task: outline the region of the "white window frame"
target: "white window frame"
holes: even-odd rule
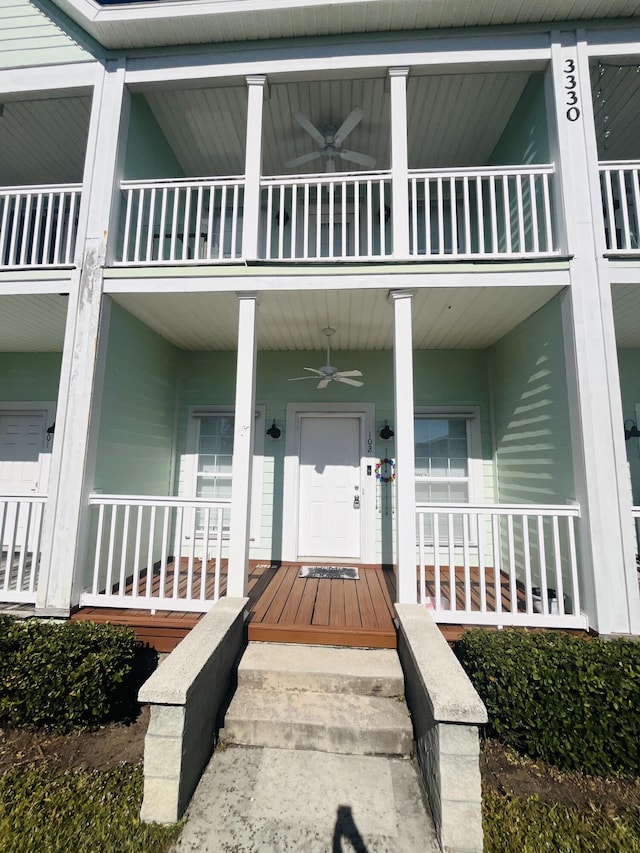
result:
[[[421,418],[446,419],[464,419],[467,424],[468,475],[466,479],[468,490],[468,500],[470,504],[477,503],[479,495],[483,494],[483,465],[481,435],[480,406],[457,406],[437,407],[417,407],[414,412],[414,421]],[[472,525],[469,534],[469,546],[477,547],[477,534]],[[429,478],[429,482],[455,482],[455,478]],[[425,544],[433,544],[433,537],[429,536],[428,540],[425,536]],[[456,548],[463,543],[456,540],[454,544]],[[419,480],[416,473],[414,480],[416,484]],[[463,478],[458,478],[460,482],[464,482]]]
[[[260,546],[262,534],[262,512],[265,426],[266,406],[257,404],[255,418],[254,447],[252,473],[250,519],[250,541],[253,546]],[[201,418],[209,416],[226,416],[235,417],[234,406],[194,406],[188,407],[188,420],[186,442],[186,455],[183,485],[180,493],[186,497],[194,497],[197,492],[199,428]],[[224,530],[223,539],[228,540],[230,531]]]

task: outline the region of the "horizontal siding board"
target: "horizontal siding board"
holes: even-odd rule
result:
[[[0,68],[21,67],[49,64],[85,61],[90,55],[74,39],[27,0],[0,0]]]

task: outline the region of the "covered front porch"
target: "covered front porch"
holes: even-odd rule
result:
[[[243,364],[242,341],[236,354],[242,299],[231,293],[164,294],[122,293],[113,295],[94,483],[87,505],[88,546],[77,601],[81,607],[201,613],[223,594],[234,571],[241,591],[249,590],[255,564],[289,573],[270,605],[261,597],[261,620],[296,627],[290,616],[323,610],[308,582],[293,576],[297,564],[358,566],[367,577],[373,565],[386,581],[379,585],[389,605],[407,595],[429,607],[440,623],[588,627],[582,610],[578,535],[580,510],[574,502],[560,288],[515,286],[488,288],[419,288],[406,298],[411,311],[408,405],[397,386],[407,385],[402,359],[392,351],[399,316],[386,289],[359,291],[278,291],[259,294],[255,381],[255,397],[247,407],[253,427],[251,471],[245,482],[246,537],[234,567],[233,513],[238,481],[238,397],[247,391],[235,363]],[[366,628],[368,591],[362,604],[354,581],[339,581],[347,591],[339,612],[360,614],[361,625],[344,624],[342,628]],[[402,533],[401,471],[411,470],[408,533]],[[325,322],[340,318],[331,353],[317,351]],[[327,380],[316,372],[327,361],[358,384]],[[403,427],[412,431],[404,461],[399,434]]]

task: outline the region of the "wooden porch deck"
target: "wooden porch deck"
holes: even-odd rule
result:
[[[396,648],[396,630],[393,622],[396,587],[395,568],[376,565],[359,565],[360,581],[297,578],[301,563],[269,564],[251,560],[248,577],[249,616],[248,635],[249,640],[327,645]],[[128,625],[134,628],[138,639],[154,647],[160,652],[170,651],[197,623],[203,614],[166,610],[153,612],[149,610],[106,607],[81,607],[71,618]],[[465,606],[464,571],[458,567],[455,572],[456,609],[463,610]],[[480,586],[477,572],[471,572],[471,607],[480,611]],[[492,569],[486,569],[487,606],[490,610],[495,605],[495,583]],[[460,624],[441,625],[441,632],[449,642],[457,639],[465,628]],[[507,612],[511,606],[508,579],[504,574],[500,580],[502,607]],[[441,567],[441,594],[445,600],[450,598],[450,575],[447,567]],[[165,596],[172,597],[174,583],[173,564],[168,564],[165,576]],[[195,563],[192,578],[192,595],[198,596],[201,586],[200,565]],[[427,594],[435,597],[434,570],[427,567],[426,576]],[[155,571],[149,581],[154,596],[159,595],[160,573]],[[213,571],[209,570],[205,578],[206,596],[213,597]],[[226,559],[222,567],[220,594],[226,595]],[[142,574],[138,582],[138,594],[143,595],[148,580]],[[186,597],[186,581],[180,572],[179,596]],[[524,591],[518,588],[518,610],[525,610]],[[125,592],[131,595],[134,582],[129,578]],[[112,591],[119,591],[117,583]]]

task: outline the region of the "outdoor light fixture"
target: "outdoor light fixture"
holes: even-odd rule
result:
[[[640,431],[638,428],[636,423],[631,419],[624,422],[624,429],[625,441],[626,441],[632,438],[640,438]]]
[[[395,434],[393,430],[389,426],[386,420],[385,423],[379,433],[379,437],[383,440],[388,440],[392,438]]]
[[[266,432],[272,439],[276,440],[280,438],[282,434],[281,428],[278,428],[274,419],[272,424],[270,428]]]
[[[52,425],[47,428],[46,433],[46,438],[47,444],[50,442],[55,432],[55,420]]]

